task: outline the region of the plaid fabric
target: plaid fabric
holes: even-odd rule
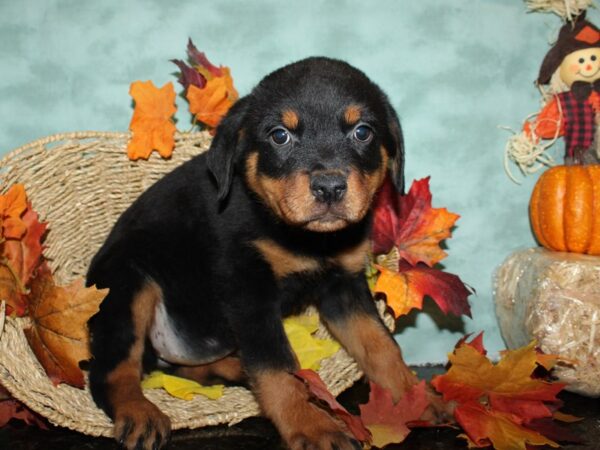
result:
[[[584,150],[590,148],[593,143],[595,131],[595,115],[594,110],[588,99],[578,103],[572,91],[557,94],[559,99],[563,113],[565,134],[564,135],[566,146],[567,156],[574,156],[576,149]]]

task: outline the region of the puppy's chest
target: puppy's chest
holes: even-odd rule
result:
[[[295,252],[272,240],[264,238],[253,241],[252,244],[263,258],[269,265],[273,273],[277,279],[283,279],[290,276],[303,273],[323,273],[330,269],[341,269],[349,273],[358,273],[363,271],[367,262],[367,253],[370,242],[366,239],[359,243],[340,250],[329,253],[325,252],[317,256],[303,253]]]

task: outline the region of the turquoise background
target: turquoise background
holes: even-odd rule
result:
[[[344,59],[362,69],[388,93],[403,122],[407,151],[407,180],[431,176],[433,204],[462,215],[452,239],[447,241],[449,256],[444,262],[447,271],[457,274],[478,292],[471,299],[474,319],[454,320],[443,317],[428,303],[424,313],[413,313],[403,320],[398,338],[410,363],[441,362],[463,332],[485,331],[485,341],[493,356],[503,346],[494,315],[491,283],[493,271],[514,248],[534,245],[527,218],[527,202],[536,175],[519,186],[509,181],[502,168],[504,145],[510,133],[497,127],[504,124],[518,129],[523,118],[539,108],[539,92],[532,86],[541,62],[560,25],[560,18],[546,14],[527,14],[524,2],[516,0],[326,1],[168,1],[0,0],[0,155],[37,138],[56,133],[80,130],[127,130],[132,111],[127,89],[133,80],[151,80],[158,86],[176,79],[170,58],[184,59],[188,36],[216,63],[230,66],[238,90],[245,95],[264,75],[285,64],[310,55],[324,55]],[[187,104],[179,99],[178,128],[189,128]],[[595,10],[588,17],[598,19]]]

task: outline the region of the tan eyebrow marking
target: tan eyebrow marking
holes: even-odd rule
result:
[[[361,115],[361,108],[359,105],[353,104],[347,107],[344,112],[344,118],[345,122],[349,125],[353,125],[357,123],[360,119]]]
[[[298,114],[294,111],[290,109],[288,109],[283,111],[282,116],[282,121],[285,126],[289,129],[292,130],[296,129],[299,123],[299,119]]]

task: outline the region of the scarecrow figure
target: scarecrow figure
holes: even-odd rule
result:
[[[536,141],[540,138],[551,139],[563,135],[565,142],[565,165],[597,163],[600,157],[600,140],[597,132],[600,119],[600,29],[585,19],[585,12],[571,22],[567,22],[561,29],[557,41],[547,54],[542,63],[537,81],[539,85],[562,83],[564,91],[553,95],[533,121],[525,123],[524,130],[525,134]]]

